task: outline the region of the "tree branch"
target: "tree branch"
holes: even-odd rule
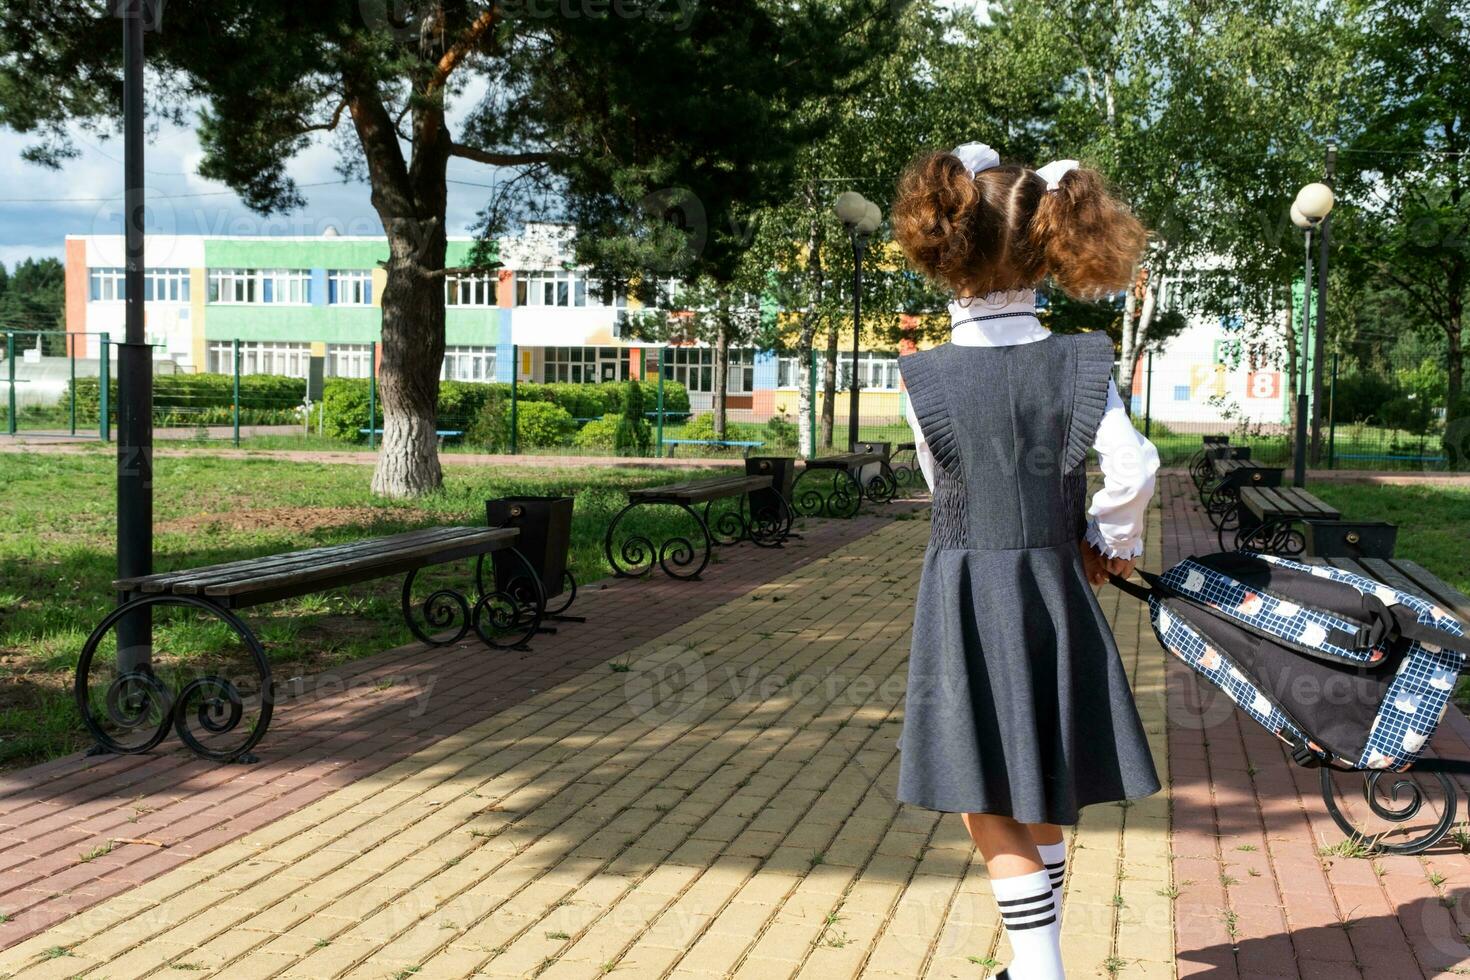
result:
[[[449,154],[493,166],[516,166],[547,163],[555,159],[556,154],[548,152],[492,152],[457,143],[450,143]]]
[[[479,15],[445,52],[439,60],[425,90],[431,96],[443,87],[449,76],[468,55],[495,23],[498,4],[492,4]]]

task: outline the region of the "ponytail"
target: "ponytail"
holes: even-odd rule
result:
[[[891,216],[895,237],[912,264],[923,273],[962,291],[975,288],[984,271],[987,256],[993,256],[1004,243],[1005,215],[987,202],[982,185],[954,153],[938,152],[920,157],[907,168],[900,181]]]
[[[1055,191],[1044,192],[1029,223],[1027,234],[1032,250],[1042,258],[1046,271],[1063,291],[1076,298],[1094,298],[1126,287],[1133,280],[1133,271],[1145,248],[1148,234],[1128,208],[1109,194],[1101,176],[1091,169],[1074,169],[1062,176]]]

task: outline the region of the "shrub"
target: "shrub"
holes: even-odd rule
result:
[[[615,449],[618,431],[623,421],[620,416],[609,414],[599,419],[587,423],[579,430],[574,439],[574,445],[584,449],[611,452]]]
[[[232,375],[212,374],[156,375],[153,380],[154,421],[160,425],[228,424],[234,417],[234,379]],[[292,424],[299,421],[299,410],[305,395],[305,379],[268,375],[246,375],[241,377],[241,421],[247,424]],[[96,424],[99,416],[99,378],[95,377],[77,377],[75,387],[79,423]],[[117,405],[117,381],[114,376],[109,383],[109,400],[115,415]],[[61,404],[68,405],[71,395],[63,393]]]
[[[643,416],[643,396],[642,385],[636,381],[628,381],[622,399],[622,410],[615,434],[615,449],[619,455],[647,455],[651,440],[649,427]]]
[[[564,444],[576,429],[572,414],[559,405],[547,402],[527,402],[517,406],[516,425],[518,448],[522,450],[551,447]]]
[[[795,446],[798,436],[798,427],[783,414],[778,414],[770,417],[765,424],[765,433],[766,441],[775,445],[788,446]]]
[[[681,438],[696,440],[712,440],[716,438],[714,423],[714,417],[712,413],[701,413],[690,420],[681,434]]]
[[[363,379],[329,378],[324,381],[322,418],[324,434],[348,441],[357,441],[365,438],[361,430],[367,427],[369,419],[369,384]]]

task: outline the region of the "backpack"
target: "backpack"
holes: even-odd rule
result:
[[[1413,765],[1441,720],[1470,647],[1463,626],[1445,611],[1424,598],[1338,568],[1306,564],[1271,555],[1240,551],[1189,557],[1159,575],[1140,572],[1149,589],[1113,576],[1113,584],[1149,604],[1152,627],[1164,647],[1228,696],[1243,711],[1289,746],[1298,764],[1353,770],[1403,771]]]

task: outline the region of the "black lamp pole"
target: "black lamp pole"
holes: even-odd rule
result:
[[[854,260],[853,287],[854,319],[854,331],[852,353],[852,368],[850,390],[849,451],[859,441],[859,406],[860,402],[859,361],[862,274],[862,265],[868,239],[868,235],[862,233],[854,227],[849,229],[852,244]]]
[[[1312,291],[1313,287],[1311,253],[1312,230],[1308,228],[1304,230],[1305,250],[1301,336],[1299,340],[1296,405],[1295,440],[1293,459],[1293,486],[1300,488],[1305,486],[1308,397],[1308,360]]]
[[[144,194],[144,32],[149,23],[156,27],[155,5],[163,0],[115,0],[114,12],[124,20],[124,115],[125,336],[118,350],[117,525],[118,572],[120,577],[146,575],[152,572],[152,359],[144,328],[145,207]],[[151,668],[152,620],[148,610],[140,610],[118,622],[118,673]]]

